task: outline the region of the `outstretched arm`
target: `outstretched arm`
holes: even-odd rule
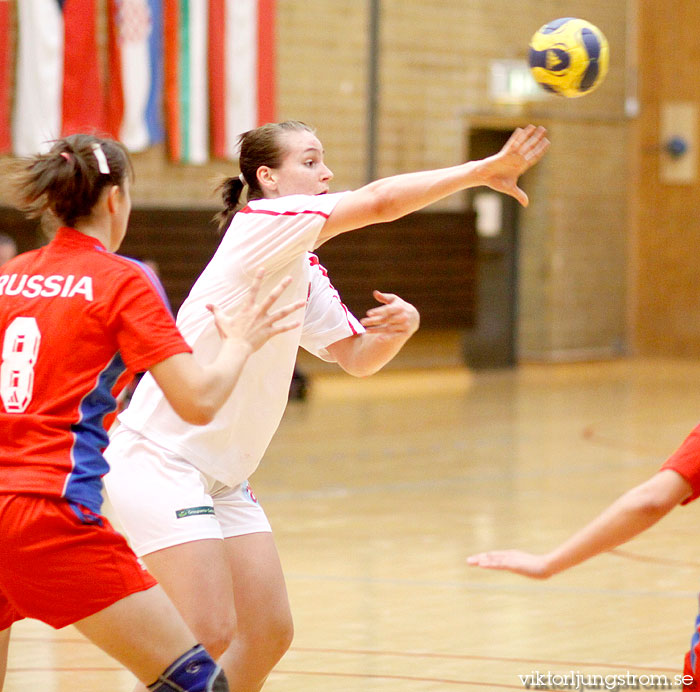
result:
[[[382,305],[370,309],[361,321],[367,331],[359,335],[348,337],[329,346],[327,350],[344,370],[352,375],[360,377],[374,374],[393,358],[418,328],[420,319],[419,314],[415,307],[393,294],[374,291],[373,295]]]
[[[529,203],[527,196],[518,186],[518,178],[543,157],[549,145],[544,128],[530,125],[516,129],[499,153],[486,158],[447,168],[403,174],[377,180],[344,196],[331,213],[320,234],[317,245],[341,233],[373,224],[391,221],[423,208],[458,191],[477,186],[487,186],[494,190],[512,196],[525,206]]]
[[[591,522],[550,553],[538,555],[517,550],[491,551],[470,556],[466,561],[472,566],[509,571],[529,577],[543,579],[576,565],[598,554],[612,549],[628,541],[653,525],[692,493],[691,485],[674,470],[661,470],[650,479],[624,494]]]

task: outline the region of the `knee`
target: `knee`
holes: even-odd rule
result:
[[[294,626],[292,618],[290,617],[283,621],[276,623],[276,625],[274,633],[278,658],[281,658],[287,651],[290,647],[294,636]]]
[[[221,662],[232,684],[232,689],[243,690],[247,692],[260,691],[270,673],[289,648],[293,638],[293,622],[291,616],[285,617],[262,617],[247,627],[243,624],[236,635],[233,649],[234,655],[224,657]]]
[[[258,643],[267,653],[267,658],[273,665],[280,660],[290,647],[293,640],[294,632],[294,626],[291,616],[279,617],[267,622],[265,627],[260,630],[257,634]]]
[[[270,617],[268,613],[268,617],[262,617],[253,623],[251,627],[243,627],[237,632],[236,639],[242,650],[255,658],[256,665],[264,667],[267,672],[280,660],[290,647],[293,639],[294,629],[291,615]]]
[[[199,641],[212,657],[216,660],[228,649],[236,633],[235,619],[213,618],[205,624],[197,628],[196,634],[198,637]]]
[[[160,675],[156,681],[148,686],[149,692],[173,692],[178,689],[184,692],[228,692],[229,688],[226,678],[221,668],[217,666],[212,657],[205,651],[201,645],[197,645],[178,658]]]

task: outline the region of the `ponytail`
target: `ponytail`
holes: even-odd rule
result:
[[[244,187],[244,183],[240,176],[227,178],[218,186],[217,191],[221,191],[221,197],[225,207],[213,217],[218,226],[219,231],[222,232],[226,229],[241,203],[240,198]]]
[[[120,143],[110,139],[83,134],[77,134],[55,141],[49,152],[16,161],[8,180],[14,205],[30,218],[42,216],[48,211],[62,224],[74,227],[76,220],[90,216],[104,188],[113,185],[122,187],[127,177],[133,177],[133,171],[127,151]]]

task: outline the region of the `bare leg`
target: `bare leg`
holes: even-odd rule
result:
[[[220,663],[227,676],[231,692],[256,692],[261,689],[269,673],[290,645],[293,633],[292,619],[283,575],[272,533],[257,533],[228,539],[195,541],[155,552],[143,558],[149,570],[158,580],[180,611],[196,637]]]
[[[277,550],[271,533],[256,533],[225,540],[233,582],[237,623],[237,632],[230,647],[218,661],[227,675],[231,692],[259,692],[270,672],[288,649],[293,637],[293,622],[285,582]]]
[[[149,571],[159,582],[179,611],[199,642],[207,649],[212,657],[216,659],[224,653],[230,644],[235,631],[236,619],[233,597],[233,585],[223,540],[218,539],[205,539],[190,542],[157,551],[142,557]],[[144,691],[144,686],[137,686],[137,690]]]
[[[90,640],[136,675],[144,684],[151,684],[174,661],[196,644],[194,636],[160,586],[155,586],[147,590],[130,595],[99,612],[75,623],[76,628]]]
[[[256,533],[224,540],[210,539],[186,543],[145,555],[143,561],[179,610],[197,639],[221,665],[228,679],[231,692],[256,692],[261,689],[271,670],[288,649],[293,635],[292,617],[279,558],[271,533]]]
[[[0,632],[0,692],[3,690],[7,666],[8,653],[11,630],[11,626]]]

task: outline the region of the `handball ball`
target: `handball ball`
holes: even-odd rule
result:
[[[584,20],[575,18],[559,18],[541,27],[533,36],[529,45],[529,65],[534,78],[543,89],[568,98],[576,98],[591,92],[601,84],[608,70],[609,48],[606,37],[596,26]]]

